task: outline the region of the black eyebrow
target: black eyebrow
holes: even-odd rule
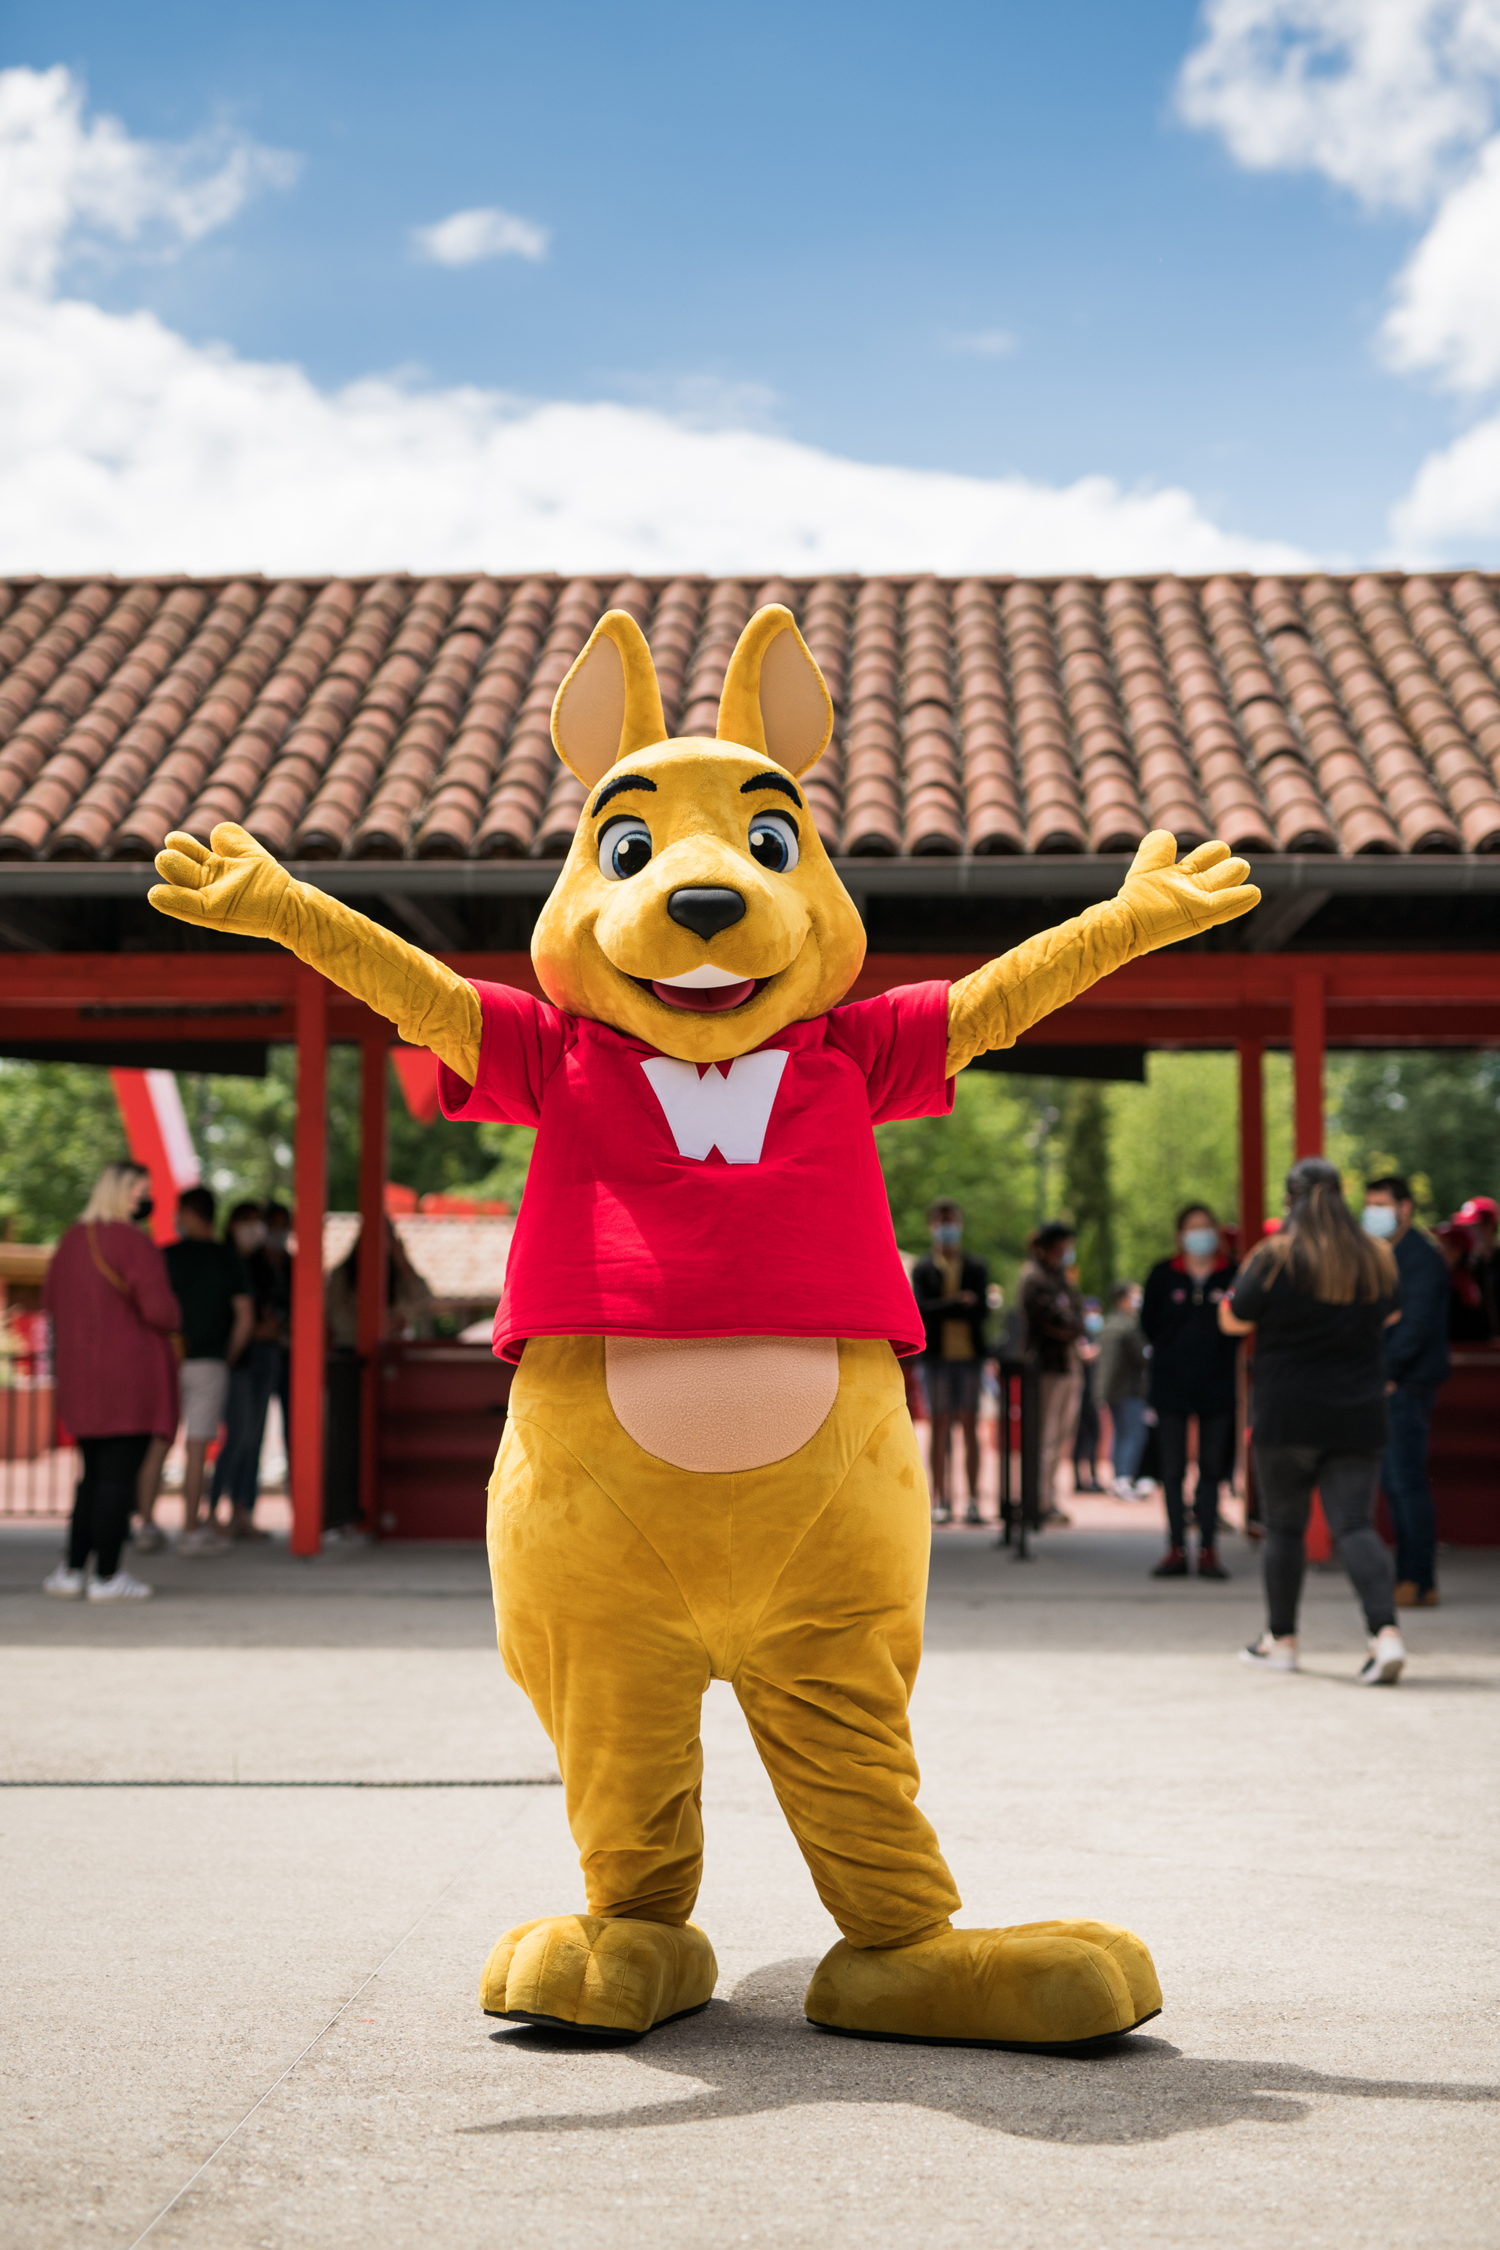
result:
[[[755,790],[768,788],[780,791],[787,795],[798,809],[805,809],[798,793],[791,781],[781,774],[767,773],[752,778],[741,785],[741,793],[745,794]]]
[[[616,795],[629,789],[642,789],[656,794],[657,784],[645,776],[625,775],[608,782],[599,793],[593,808],[593,817],[597,817],[607,803]]]

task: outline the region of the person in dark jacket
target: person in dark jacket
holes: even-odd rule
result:
[[[988,1349],[985,1334],[989,1274],[986,1262],[962,1250],[962,1210],[956,1202],[945,1198],[934,1201],[928,1213],[932,1249],[912,1270],[912,1285],[924,1323],[925,1343],[921,1365],[931,1419],[931,1478],[934,1521],[951,1522],[951,1439],[955,1421],[963,1433],[967,1489],[966,1522],[977,1525],[982,1519],[978,1508],[979,1454],[977,1415],[982,1367]]]
[[[1039,1517],[1042,1524],[1068,1525],[1071,1520],[1057,1503],[1056,1478],[1076,1427],[1083,1380],[1077,1346],[1086,1329],[1082,1296],[1070,1278],[1077,1229],[1058,1219],[1037,1228],[1027,1242],[1028,1258],[1018,1280],[1019,1309],[1023,1320],[1025,1354],[1037,1366],[1039,1411]]]
[[[1152,1576],[1169,1579],[1188,1575],[1184,1482],[1188,1457],[1188,1423],[1195,1418],[1198,1426],[1198,1473],[1194,1504],[1199,1540],[1198,1575],[1219,1581],[1227,1577],[1216,1552],[1218,1488],[1232,1470],[1238,1343],[1220,1330],[1217,1310],[1234,1285],[1234,1270],[1222,1254],[1217,1220],[1207,1205],[1192,1202],[1177,1214],[1177,1254],[1151,1268],[1145,1287],[1140,1325],[1151,1348],[1149,1400],[1157,1421],[1161,1477],[1168,1520],[1169,1546]]]
[[[1367,1183],[1362,1221],[1366,1232],[1391,1244],[1399,1275],[1402,1318],[1383,1338],[1390,1434],[1382,1460],[1381,1482],[1396,1530],[1396,1607],[1437,1606],[1435,1513],[1427,1469],[1430,1422],[1438,1391],[1449,1374],[1449,1275],[1445,1257],[1413,1224],[1413,1193],[1405,1176],[1389,1173]]]
[[[1258,1669],[1287,1672],[1298,1667],[1297,1616],[1305,1569],[1305,1536],[1314,1490],[1319,1493],[1329,1531],[1364,1612],[1369,1651],[1357,1678],[1365,1685],[1395,1684],[1407,1657],[1395,1619],[1392,1561],[1372,1522],[1378,1477],[1390,1430],[1382,1343],[1385,1332],[1400,1320],[1400,1281],[1392,1250],[1357,1225],[1345,1202],[1337,1169],[1323,1158],[1305,1157],[1286,1174],[1287,1216],[1282,1229],[1248,1258],[1218,1316],[1226,1334],[1257,1333],[1253,1373],[1253,1455],[1266,1533],[1262,1547],[1268,1628],[1241,1654]]]

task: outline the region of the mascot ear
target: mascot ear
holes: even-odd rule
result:
[[[795,776],[803,773],[815,763],[829,743],[833,724],[833,708],[825,683],[787,608],[770,604],[756,613],[745,627],[728,665],[721,697],[717,738],[764,754]]]
[[[613,609],[602,617],[556,693],[551,718],[552,741],[560,757],[587,788],[592,788],[617,760],[636,750],[665,742],[666,728],[653,660],[642,630],[628,613]]]

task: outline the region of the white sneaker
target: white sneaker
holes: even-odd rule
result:
[[[211,1526],[203,1525],[180,1534],[177,1541],[177,1553],[190,1556],[200,1556],[227,1552],[232,1543]]]
[[[1400,1632],[1395,1626],[1385,1627],[1369,1641],[1369,1655],[1358,1676],[1359,1682],[1366,1685],[1394,1684],[1398,1681],[1406,1659],[1406,1653]]]
[[[120,1568],[111,1578],[103,1579],[95,1578],[90,1581],[87,1590],[87,1599],[91,1602],[107,1602],[125,1600],[144,1600],[152,1597],[154,1589]]]
[[[50,1596],[63,1599],[77,1599],[85,1595],[86,1577],[84,1571],[71,1569],[65,1562],[58,1564],[42,1583],[42,1590]]]
[[[1154,1479],[1139,1477],[1134,1480],[1134,1494],[1137,1499],[1145,1499],[1150,1497],[1157,1491],[1157,1485]]]
[[[131,1534],[132,1543],[140,1553],[153,1553],[163,1551],[167,1543],[164,1533],[154,1522],[145,1523]]]
[[[1296,1636],[1276,1637],[1264,1631],[1257,1641],[1241,1649],[1241,1660],[1257,1668],[1292,1673],[1298,1669],[1298,1644]]]

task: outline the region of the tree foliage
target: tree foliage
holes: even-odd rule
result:
[[[1356,1183],[1381,1171],[1403,1171],[1418,1189],[1421,1215],[1430,1221],[1449,1215],[1471,1194],[1500,1195],[1500,1053],[1408,1050],[1349,1054],[1330,1063],[1328,1093],[1331,1153]]]

